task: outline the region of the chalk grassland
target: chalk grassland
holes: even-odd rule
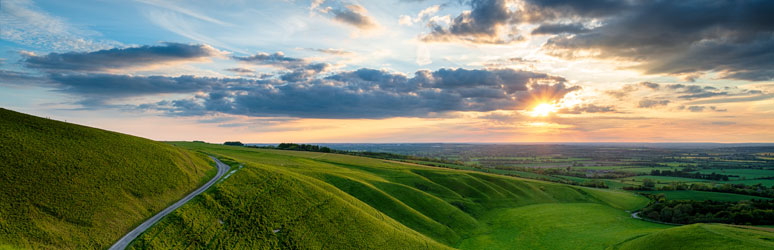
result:
[[[148,217],[179,199],[202,184],[216,173],[205,156],[178,147],[137,137],[27,115],[0,108],[0,248],[69,249],[100,249],[108,247],[125,233]]]
[[[639,209],[647,204],[647,199],[622,191],[596,189],[468,171],[435,168],[375,159],[333,154],[246,148],[196,143],[174,143],[180,146],[232,159],[245,166],[224,181],[173,213],[144,234],[129,247],[136,249],[232,249],[236,248],[375,249],[511,249],[518,246],[527,249],[601,249],[618,246],[623,242],[669,230],[669,226],[632,219],[627,211]],[[730,247],[737,242],[714,234],[716,246]]]

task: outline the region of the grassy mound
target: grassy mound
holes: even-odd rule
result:
[[[632,237],[661,230],[667,226],[632,219],[624,210],[634,210],[646,205],[647,199],[629,193],[586,188],[465,171],[448,170],[345,155],[232,147],[198,143],[178,143],[178,145],[233,159],[245,166],[205,194],[179,209],[140,237],[131,247],[136,249],[197,248],[231,249],[236,248],[303,248],[352,249],[361,248],[416,249],[453,247],[476,249],[513,248],[514,244],[540,248],[560,248],[564,247],[605,248]]]
[[[179,199],[215,175],[215,170],[203,154],[198,154],[167,144],[127,135],[27,115],[0,108],[0,200],[0,247],[66,249],[85,249],[106,248],[143,220]]]
[[[694,224],[667,229],[640,237],[636,237],[611,248],[614,249],[659,249],[663,250],[676,249],[743,249],[747,250],[764,249],[774,249],[774,233],[760,230],[739,228],[730,226],[709,224]]]

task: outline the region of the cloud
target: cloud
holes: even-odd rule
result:
[[[736,87],[727,87],[719,88],[711,86],[684,84],[662,84],[650,82],[642,82],[635,84],[626,84],[621,89],[615,90],[609,90],[604,93],[622,100],[632,95],[646,97],[639,102],[638,107],[643,108],[650,108],[660,106],[664,106],[672,102],[681,102],[687,100],[692,101],[687,104],[698,104],[719,103],[738,102],[757,101],[772,98],[772,95],[761,90],[756,90],[744,89]],[[654,100],[648,97],[657,96],[663,100]],[[717,98],[720,97],[731,97],[733,96],[745,96],[737,98]]]
[[[227,84],[230,80],[226,79],[207,78],[191,76],[170,77],[160,76],[137,76],[106,74],[53,74],[49,76],[50,80],[58,84],[59,91],[83,96],[91,98],[107,99],[146,95],[173,93],[191,93],[206,90]]]
[[[600,106],[592,104],[581,104],[583,105],[578,105],[571,108],[564,108],[559,110],[559,113],[571,114],[592,113],[618,113],[614,106],[610,105]]]
[[[0,22],[3,26],[0,29],[0,39],[32,47],[41,48],[52,51],[86,51],[110,48],[122,45],[120,43],[112,40],[96,39],[89,38],[101,35],[97,32],[78,28],[71,25],[63,19],[49,14],[37,7],[32,1],[24,0],[3,0],[0,9]]]
[[[123,48],[117,48],[87,52],[52,53],[40,56],[29,54],[24,55],[23,63],[26,67],[50,71],[48,70],[59,71],[63,70],[70,71],[102,71],[116,69],[135,68],[175,62],[198,61],[222,54],[223,53],[207,45],[193,45],[177,43],[164,43],[164,45],[156,46],[146,46]]]
[[[581,24],[542,24],[530,33],[534,35],[547,34],[553,35],[554,34],[564,34],[562,33],[573,34],[582,33],[590,30],[586,28]]]
[[[285,56],[283,52],[278,52],[271,54],[261,52],[251,56],[241,57],[237,56],[231,57],[234,59],[251,64],[271,66],[276,68],[289,70],[280,74],[280,78],[286,81],[300,81],[311,77],[317,74],[325,71],[331,67],[331,65],[327,63],[322,63],[310,62],[304,59]]]
[[[668,100],[657,100],[647,99],[643,99],[639,101],[638,106],[640,108],[654,108],[660,106],[665,106],[667,105],[672,101]]]
[[[651,82],[642,82],[638,85],[651,89],[652,90],[658,90],[660,88],[660,84]]]
[[[399,19],[399,24],[402,25],[410,26],[416,23],[424,21],[440,10],[441,6],[442,5],[434,5],[424,9],[417,14],[416,17],[412,18],[413,17],[405,15],[401,15]]]
[[[367,15],[367,10],[361,6],[352,4],[354,5],[348,5],[343,8],[336,8],[329,10],[333,15],[334,20],[354,26],[360,29],[370,29],[378,26],[376,22],[371,17]]]
[[[462,13],[456,17],[445,27],[432,19],[427,25],[430,29],[430,33],[422,37],[422,41],[436,41],[447,42],[460,41],[474,43],[497,44],[505,44],[520,41],[524,38],[515,34],[509,30],[510,24],[515,22],[515,14],[508,7],[505,0],[473,0],[469,2],[471,10]]]
[[[29,73],[10,70],[0,69],[0,83],[8,85],[20,85],[33,84],[40,84],[48,79],[42,77],[33,75]]]
[[[177,77],[147,77],[97,74],[79,75],[58,75],[51,78],[60,85],[60,91],[98,100],[165,93],[199,93],[192,97],[178,100],[168,100],[137,106],[141,109],[159,110],[173,116],[215,114],[219,113],[252,116],[272,116],[314,118],[377,118],[400,117],[427,117],[446,112],[469,111],[513,110],[525,107],[537,98],[561,99],[566,94],[579,88],[567,85],[564,78],[539,73],[506,69],[487,70],[441,69],[435,71],[419,70],[410,77],[399,73],[365,68],[295,81],[281,79],[263,80],[253,80],[238,78],[211,78],[187,76]]]
[[[709,110],[717,112],[725,112],[728,110],[726,109],[722,109],[718,108],[715,106],[701,106],[693,105],[691,106],[679,106],[678,109],[681,110],[687,110],[691,112],[702,112],[706,110]]]
[[[768,1],[633,1],[621,6],[622,12],[609,12],[610,7],[590,5],[585,8],[586,11],[599,11],[597,17],[603,20],[600,26],[586,32],[574,35],[559,35],[549,40],[544,47],[550,54],[569,58],[589,54],[595,57],[640,62],[635,68],[649,74],[665,74],[681,76],[695,77],[697,73],[718,72],[721,78],[761,81],[774,80],[774,16],[770,15],[774,10],[774,2]],[[576,12],[581,9],[573,7]]]
[[[232,72],[239,74],[250,74],[255,73],[255,71],[250,69],[242,68],[228,68],[224,70]]]
[[[182,7],[176,5],[172,3],[163,1],[147,0],[136,0],[136,1],[173,11],[204,21],[224,26],[231,26],[232,24],[222,21],[217,19],[189,9]]]
[[[743,97],[721,98],[716,99],[702,100],[690,102],[689,104],[708,104],[727,103],[750,102],[766,100],[770,99],[774,99],[774,94],[759,94],[751,96]]]
[[[310,68],[319,69],[327,67],[325,63],[313,63],[301,58],[297,58],[285,56],[283,52],[276,52],[272,54],[267,53],[263,52],[260,52],[254,55],[245,57],[235,56],[231,57],[236,60],[252,64],[259,65],[264,65],[287,69],[293,69]]]
[[[638,90],[638,86],[633,84],[626,84],[628,85],[624,85],[621,89],[617,90],[609,90],[605,92],[606,94],[616,98],[618,99],[622,99],[628,96],[633,92]]]
[[[307,48],[306,50],[318,52],[326,54],[341,56],[345,56],[354,55],[354,53],[353,52],[340,49],[336,49],[330,48],[326,49],[312,48]]]
[[[774,14],[774,2],[763,0],[739,1],[725,0],[673,1],[628,1],[606,0],[575,1],[569,0],[527,0],[519,1],[497,0],[473,0],[465,2],[471,7],[451,20],[447,26],[432,19],[427,23],[429,33],[421,37],[425,41],[458,42],[498,44],[520,41],[525,35],[519,28],[524,24],[537,25],[531,35],[551,35],[550,39],[543,45],[543,50],[551,55],[571,59],[579,57],[587,57],[634,62],[632,68],[648,74],[674,75],[691,81],[707,73],[716,73],[720,78],[759,81],[774,80]]]
[[[310,5],[310,10],[330,16],[332,19],[341,23],[353,26],[361,30],[370,30],[379,27],[379,24],[373,18],[368,15],[368,11],[361,5],[357,4],[350,4],[344,5],[340,3],[334,3],[333,6],[322,7],[324,1],[315,1]]]

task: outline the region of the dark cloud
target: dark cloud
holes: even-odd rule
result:
[[[164,43],[164,45],[156,46],[150,46],[146,45],[140,47],[116,48],[91,52],[82,52],[52,53],[40,56],[29,54],[23,55],[23,63],[26,67],[46,70],[63,71],[102,71],[106,70],[147,66],[172,62],[199,60],[221,54],[217,50],[207,45],[193,45],[177,43]]]
[[[526,0],[510,6],[506,0],[472,0],[464,2],[470,5],[470,10],[460,14],[447,26],[432,22],[428,23],[429,33],[421,38],[426,41],[461,41],[477,43],[507,43],[522,39],[516,27],[525,23],[538,25],[533,34],[556,34],[542,47],[551,55],[568,58],[592,56],[600,58],[638,62],[633,68],[649,74],[676,75],[692,81],[706,72],[716,72],[722,78],[756,81],[774,80],[774,14],[774,1],[764,0],[737,1],[731,0],[649,1],[590,0],[586,1],[564,0]]]
[[[434,22],[427,23],[430,33],[421,38],[426,41],[462,41],[476,43],[500,44],[520,41],[524,39],[515,28],[516,24],[525,23],[534,23],[541,24],[532,34],[542,34],[579,33],[587,31],[584,24],[570,23],[558,23],[554,21],[565,19],[576,20],[580,18],[597,18],[613,14],[625,8],[629,4],[615,0],[593,0],[583,1],[561,0],[531,0],[523,1],[523,5],[516,8],[509,6],[507,0],[473,0],[464,2],[470,6],[470,11],[463,12],[453,19],[447,27]]]
[[[31,74],[26,72],[22,72],[10,70],[0,69],[0,84],[9,85],[23,86],[28,85],[45,85],[50,84],[50,81],[45,77]]]
[[[523,40],[522,37],[512,32],[502,30],[508,28],[508,24],[514,22],[515,15],[506,5],[506,0],[475,0],[468,2],[471,8],[471,12],[464,12],[452,20],[450,24],[446,27],[432,21],[427,24],[431,32],[422,38],[425,41],[463,41],[475,43],[483,43],[500,44]]]
[[[718,108],[715,106],[710,106],[710,109],[717,112],[726,112],[727,110],[728,109],[724,109]]]
[[[207,90],[217,85],[222,85],[228,83],[231,79],[225,79],[207,78],[191,76],[170,77],[158,76],[135,76],[108,74],[53,74],[48,77],[52,82],[56,83],[59,91],[75,94],[92,98],[107,99],[156,94],[175,93],[190,93],[198,91]]]
[[[352,4],[346,6],[334,8],[329,9],[328,12],[332,14],[334,20],[347,24],[354,26],[360,29],[369,29],[374,28],[378,26],[376,22],[367,13],[366,9],[359,5]]]
[[[667,88],[675,91],[684,95],[679,95],[678,98],[691,100],[692,99],[708,98],[711,97],[721,96],[736,95],[730,93],[727,91],[722,91],[714,87],[710,86],[689,85],[679,84],[672,84],[667,86]],[[741,94],[746,91],[743,90],[742,93],[735,93],[737,94]]]
[[[645,98],[647,99],[643,99],[638,103],[638,107],[641,108],[652,108],[660,106],[665,106],[669,104],[671,102],[668,100],[655,100],[649,99]]]
[[[590,30],[586,28],[581,24],[543,24],[538,27],[530,33],[534,35],[541,34],[563,34],[561,33],[573,34],[582,33]]]
[[[310,62],[304,59],[285,56],[282,52],[278,52],[271,54],[261,52],[251,56],[243,57],[235,56],[231,58],[251,64],[272,66],[278,68],[287,70],[289,71],[280,73],[279,76],[282,80],[289,81],[299,81],[307,79],[319,73],[327,70],[331,65],[327,63],[320,63]]]
[[[226,71],[228,71],[240,74],[250,74],[255,73],[255,71],[250,69],[242,68],[227,68]]]
[[[528,22],[532,22],[552,20],[560,18],[567,18],[571,17],[578,18],[598,18],[610,16],[621,12],[632,6],[629,1],[611,0],[586,0],[582,1],[572,0],[524,0],[525,5],[524,9],[518,14],[522,15],[521,19]]]
[[[283,52],[276,52],[272,54],[267,53],[263,52],[260,52],[254,55],[243,57],[238,56],[234,56],[231,58],[241,61],[253,64],[262,65],[270,65],[289,69],[301,67],[307,64],[305,60],[298,58],[289,57],[285,56]]]
[[[253,82],[229,85],[217,83],[217,88],[211,86],[209,94],[181,100],[169,101],[146,105],[142,107],[162,110],[171,115],[199,115],[213,113],[222,113],[253,116],[283,116],[313,118],[375,118],[398,117],[425,117],[440,113],[456,111],[476,111],[511,110],[525,106],[536,98],[561,98],[566,94],[579,88],[565,85],[565,79],[545,74],[507,69],[493,70],[443,69],[435,71],[418,71],[411,77],[381,70],[361,69],[355,71],[343,72],[325,77],[301,81],[265,82]],[[223,80],[209,79],[216,82]]]
[[[715,106],[708,106],[694,105],[688,106],[682,105],[677,108],[680,110],[687,110],[691,112],[701,112],[708,111],[721,112],[725,112],[728,110],[726,109],[722,109]]]
[[[718,72],[725,78],[759,81],[774,79],[774,14],[774,1],[739,1],[709,0],[707,1],[635,1],[618,13],[600,12],[605,13],[603,25],[590,31],[575,35],[560,35],[549,40],[544,47],[553,54],[565,57],[571,57],[586,50],[597,51],[598,57],[642,62],[636,68],[650,74],[689,75],[706,72]],[[603,9],[610,8],[598,6]]]
[[[686,109],[692,112],[700,112],[705,111],[703,110],[707,107],[703,106],[689,106],[687,107],[686,108]]]
[[[642,82],[638,84],[641,86],[646,87],[652,90],[658,90],[660,88],[660,84],[651,82]]]

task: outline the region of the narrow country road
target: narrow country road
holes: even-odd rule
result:
[[[161,219],[193,198],[206,190],[225,174],[227,173],[230,167],[212,156],[210,156],[216,163],[218,170],[217,175],[204,185],[186,196],[182,199],[173,204],[144,222],[134,229],[125,235],[108,249],[112,250],[123,250],[137,237],[156,223],[161,220]]]

